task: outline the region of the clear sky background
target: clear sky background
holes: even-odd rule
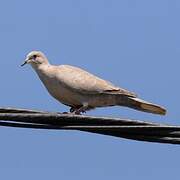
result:
[[[46,54],[52,64],[69,64],[81,67],[120,86],[135,92],[145,99],[165,106],[168,110],[167,116],[162,117],[125,108],[115,107],[98,109],[87,113],[89,115],[121,117],[173,124],[180,124],[180,87],[179,83],[180,69],[180,2],[173,0],[57,0],[33,0],[29,1],[17,0],[0,0],[0,83],[0,106],[26,108],[53,111],[65,111],[69,109],[49,96],[45,89],[30,66],[22,68],[19,66],[25,58],[26,54],[32,50],[41,50]],[[101,179],[105,180],[114,179],[165,179],[179,180],[180,168],[180,146],[163,144],[141,142],[75,131],[56,131],[10,128],[0,127],[0,179],[24,179],[28,180],[35,179],[73,179],[82,180]]]

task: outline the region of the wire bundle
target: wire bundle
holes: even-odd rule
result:
[[[143,121],[117,118],[103,117],[99,117],[79,115],[56,113],[41,111],[23,109],[11,108],[0,108],[0,126],[16,127],[27,128],[46,129],[63,130],[77,130],[94,133],[124,138],[135,140],[153,142],[165,143],[176,144],[180,144],[180,126],[174,126]]]

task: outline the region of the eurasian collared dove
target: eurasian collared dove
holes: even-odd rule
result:
[[[46,57],[42,52],[38,51],[31,51],[27,56],[25,62],[21,66],[26,64],[30,64],[36,72],[50,94],[56,99],[60,102],[66,105],[71,107],[70,112],[72,113],[79,114],[88,110],[98,107],[114,106],[116,105],[129,107],[138,110],[151,113],[165,115],[166,111],[163,107],[150,103],[138,98],[136,94],[128,91],[119,87],[114,86],[113,84],[83,70],[79,68],[68,65],[61,65],[59,66],[51,65]]]

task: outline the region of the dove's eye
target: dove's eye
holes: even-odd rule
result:
[[[36,59],[37,55],[33,55],[32,58],[35,59]]]

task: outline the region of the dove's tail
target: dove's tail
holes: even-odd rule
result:
[[[162,115],[165,115],[166,113],[166,109],[162,107],[158,106],[160,105],[153,104],[149,102],[147,102],[141,99],[133,97],[127,97],[124,101],[124,103],[120,103],[119,105],[127,106],[128,107],[138,110],[146,112],[151,113]]]

